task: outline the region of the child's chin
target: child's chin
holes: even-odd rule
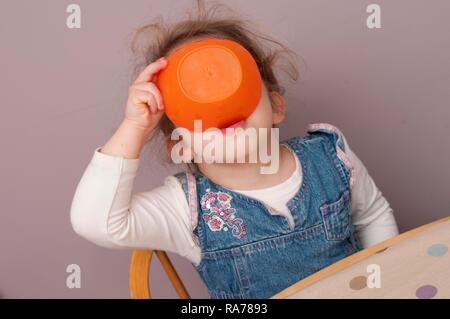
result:
[[[253,153],[257,151],[253,149],[250,153],[249,150],[242,151],[237,153],[237,149],[234,149],[234,156],[232,156],[226,157],[226,153],[224,152],[221,157],[208,156],[204,156],[203,158],[205,163],[222,163],[226,164],[237,163],[237,164],[248,163],[252,157],[248,155]],[[255,153],[255,158],[257,158]]]

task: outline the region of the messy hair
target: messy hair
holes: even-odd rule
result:
[[[282,95],[286,92],[281,85],[275,73],[278,68],[282,70],[295,82],[298,78],[298,71],[295,61],[296,54],[280,42],[257,31],[252,23],[221,3],[210,3],[207,7],[203,0],[196,0],[196,10],[189,12],[187,18],[175,23],[166,23],[161,16],[150,23],[136,29],[132,37],[131,46],[132,51],[137,60],[133,75],[134,77],[149,64],[163,56],[167,56],[173,49],[182,44],[198,38],[211,37],[233,40],[243,46],[251,54],[257,65],[262,79],[268,91],[275,91]],[[149,141],[154,140],[156,136],[162,136],[162,142],[166,143],[175,127],[165,113],[152,133]],[[281,63],[276,65],[276,61]]]

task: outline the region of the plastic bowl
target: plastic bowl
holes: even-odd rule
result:
[[[194,120],[202,120],[202,131],[212,127],[219,128],[224,128],[247,118],[254,110],[258,104],[261,96],[262,86],[259,70],[251,54],[242,46],[234,41],[216,38],[206,38],[190,42],[173,51],[167,58],[169,62],[166,68],[160,72],[158,76],[157,85],[161,92],[167,116],[176,126],[194,130]]]

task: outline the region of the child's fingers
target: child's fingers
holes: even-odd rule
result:
[[[134,85],[133,84],[133,88],[140,90],[146,91],[152,93],[155,99],[159,110],[163,110],[163,102],[161,94],[158,88],[155,83],[149,82],[141,82],[143,83],[138,83]]]
[[[158,109],[157,102],[154,96],[151,92],[140,90],[136,90],[134,95],[133,96],[133,103],[136,105],[144,105],[149,108],[150,112],[152,113],[156,113]]]
[[[152,113],[156,113],[158,110],[158,108],[156,100],[154,96],[150,93],[147,101],[147,105],[148,105],[151,112]]]
[[[163,57],[154,62],[150,63],[139,75],[135,81],[134,83],[144,82],[148,82],[152,80],[153,75],[163,69],[167,64],[167,59]]]

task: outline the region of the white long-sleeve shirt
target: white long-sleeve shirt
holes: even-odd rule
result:
[[[149,191],[133,193],[133,185],[138,169],[140,159],[129,159],[100,153],[101,147],[97,147],[77,187],[71,206],[71,223],[77,234],[99,245],[110,248],[142,248],[162,250],[176,253],[187,258],[197,265],[201,259],[201,249],[194,241],[191,235],[190,214],[187,200],[180,183],[174,176],[165,177],[164,184]],[[363,164],[350,148],[343,134],[345,152],[354,169],[353,173],[355,182],[352,189],[351,213],[357,239],[364,247],[368,247],[398,234],[398,228],[391,207],[376,185]],[[255,190],[234,190],[255,198],[267,204],[286,217],[292,226],[292,217],[285,204],[295,194],[302,182],[301,164],[296,156],[297,167],[293,174],[282,183],[268,188]]]

